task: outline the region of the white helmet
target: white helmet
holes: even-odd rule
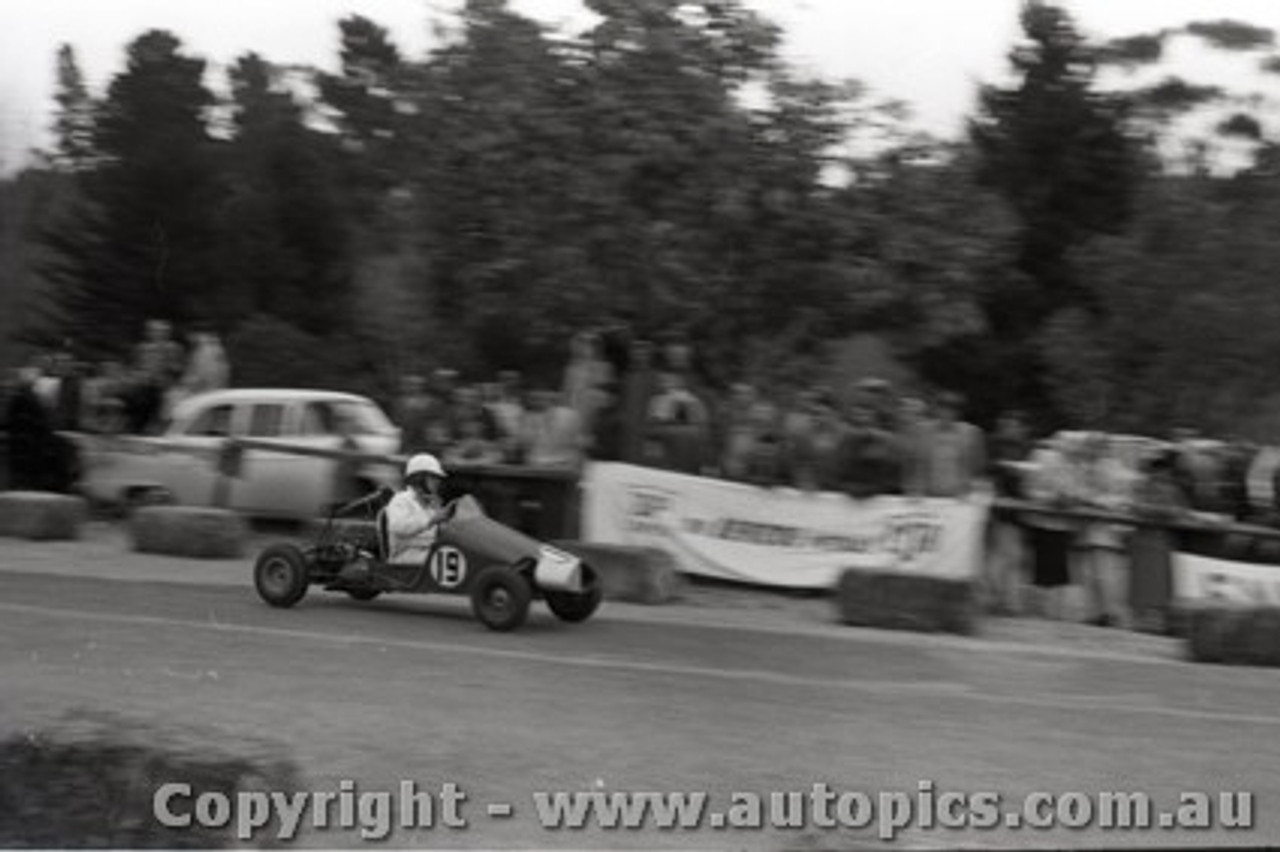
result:
[[[439,460],[434,455],[426,453],[420,453],[412,456],[407,462],[404,475],[406,479],[416,474],[427,474],[443,478],[447,475]]]

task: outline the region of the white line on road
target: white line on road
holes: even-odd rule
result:
[[[913,682],[806,677],[753,669],[724,669],[673,663],[661,663],[619,658],[556,654],[444,642],[382,638],[355,634],[341,634],[220,622],[203,622],[156,616],[99,613],[23,604],[0,603],[0,611],[48,617],[85,620],[125,625],[147,624],[188,630],[197,629],[211,632],[264,636],[346,645],[370,645],[466,655],[539,664],[768,684],[785,687],[847,690],[877,695],[929,695],[1003,706],[1017,706],[1073,713],[1092,712],[1141,714],[1199,721],[1212,721],[1280,727],[1280,717],[1168,706],[1151,703],[1096,702],[1096,698],[1077,704],[1070,695],[1055,694],[1038,697],[998,694],[977,690],[965,683],[937,681]]]

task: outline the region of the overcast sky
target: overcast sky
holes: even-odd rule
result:
[[[215,71],[250,49],[275,62],[336,66],[336,20],[349,13],[360,13],[388,27],[405,53],[418,56],[430,47],[430,20],[455,8],[455,0],[15,0],[0,0],[0,166],[14,168],[26,148],[43,143],[50,120],[55,51],[60,43],[72,43],[92,88],[98,92],[122,66],[124,44],[149,27],[174,31],[192,52],[210,60]],[[882,96],[904,100],[913,107],[918,127],[942,136],[955,135],[971,108],[977,83],[998,78],[1005,66],[1005,54],[1016,37],[1019,0],[748,0],[784,28],[787,56],[806,69],[835,77],[857,77]],[[1190,21],[1229,18],[1280,30],[1280,3],[1276,0],[1063,0],[1083,30],[1094,36],[1115,37],[1183,25]],[[1280,92],[1280,77],[1251,73],[1258,56],[1222,57],[1187,44],[1175,51],[1163,71],[1209,82],[1227,82],[1236,90]],[[578,0],[512,0],[517,9],[549,23],[575,28],[584,21]]]

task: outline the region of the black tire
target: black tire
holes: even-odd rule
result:
[[[307,592],[310,580],[310,568],[304,555],[298,547],[288,544],[277,544],[269,547],[260,555],[255,565],[254,577],[256,589],[263,600],[273,607],[288,608],[299,602]]]
[[[524,576],[509,568],[501,567],[490,567],[479,574],[474,582],[471,593],[472,609],[477,618],[489,629],[500,632],[514,630],[523,624],[527,617],[532,599],[532,589],[529,582]]]
[[[546,591],[544,595],[548,607],[557,618],[567,623],[579,623],[585,621],[595,613],[603,599],[603,588],[595,571],[589,565],[583,565],[583,576],[584,590],[580,592]]]
[[[347,594],[354,600],[364,602],[370,601],[378,597],[381,593],[381,589],[365,588],[346,589]]]

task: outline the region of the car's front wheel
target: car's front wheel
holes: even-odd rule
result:
[[[532,598],[532,589],[526,577],[510,569],[501,567],[491,567],[481,572],[475,581],[470,595],[474,614],[489,629],[502,632],[516,629],[526,620]]]
[[[298,547],[288,544],[279,544],[268,547],[259,557],[256,563],[254,575],[256,589],[264,601],[272,606],[284,608],[291,607],[300,601],[306,593],[310,579],[309,567],[305,556]]]
[[[547,590],[544,594],[548,607],[560,620],[571,623],[580,623],[591,617],[601,604],[603,597],[603,588],[595,571],[589,565],[583,565],[583,590],[579,592],[555,591]]]

